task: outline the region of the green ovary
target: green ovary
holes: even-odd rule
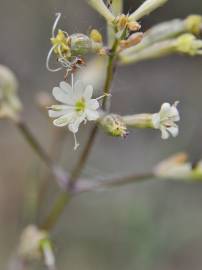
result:
[[[86,108],[86,104],[84,99],[83,98],[79,100],[78,100],[75,105],[75,108],[77,112],[84,112],[85,108]]]

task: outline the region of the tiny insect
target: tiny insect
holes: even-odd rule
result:
[[[67,60],[64,58],[60,58],[59,57],[58,62],[60,62],[62,66],[66,69],[66,73],[64,77],[64,78],[66,81],[69,73],[70,71],[73,74],[78,68],[82,68],[80,67],[85,64],[85,62],[82,57],[77,56],[73,58],[72,57],[71,61]]]
[[[107,6],[107,8],[110,8],[113,2],[113,0],[108,0],[107,3],[108,1]]]

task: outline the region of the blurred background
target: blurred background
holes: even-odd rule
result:
[[[56,248],[56,254],[58,269],[87,270],[116,270],[120,269],[131,270],[196,270],[201,269],[202,261],[201,251],[202,247],[202,185],[198,183],[189,184],[172,181],[166,182],[150,181],[102,192],[85,194],[76,198],[70,203],[52,234]],[[125,114],[157,111],[163,102],[181,101],[179,107],[181,112],[180,135],[175,139],[162,141],[159,132],[151,130],[133,130],[126,140],[112,138],[100,131],[84,173],[93,179],[150,171],[155,164],[170,155],[179,151],[185,151],[190,155],[192,162],[202,158],[202,108],[201,104],[202,96],[202,57],[193,58],[180,56],[172,56],[166,58],[119,68],[112,87],[113,98],[112,111]],[[0,63],[10,67],[16,74],[20,83],[19,93],[24,105],[23,115],[30,128],[47,150],[51,149],[55,137],[58,131],[54,129],[45,112],[39,110],[36,103],[36,95],[42,91],[49,92],[62,80],[62,74],[48,72],[45,67],[45,59],[50,46],[49,40],[55,12],[61,11],[63,16],[59,26],[69,33],[80,32],[87,33],[92,26],[105,33],[104,20],[82,0],[73,1],[69,0],[0,0]],[[0,127],[0,269],[6,269],[10,258],[14,252],[22,229],[27,225],[43,218],[55,197],[59,194],[59,190],[53,180],[50,180],[48,193],[40,208],[39,214],[36,214],[36,196],[39,184],[46,173],[45,168],[15,127],[10,122],[1,120]],[[174,18],[183,18],[190,14],[202,13],[202,0],[169,0],[167,4],[142,21],[145,30],[156,23]],[[83,147],[74,153],[72,136],[67,131],[62,146],[62,154],[57,159],[67,170],[71,169]],[[138,7],[143,0],[125,1],[125,11],[131,11]],[[82,146],[88,136],[89,128],[84,128],[78,135]]]

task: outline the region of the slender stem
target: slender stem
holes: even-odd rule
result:
[[[70,202],[72,196],[80,194],[80,193],[97,191],[104,190],[108,188],[112,188],[114,187],[121,186],[147,180],[152,179],[155,177],[152,173],[144,173],[146,174],[135,175],[105,180],[94,182],[90,181],[86,181],[83,179],[77,182],[71,194],[65,193],[60,194],[59,198],[57,199],[55,204],[54,207],[44,223],[40,226],[41,229],[50,230],[52,229],[58,220],[58,218],[62,213],[66,204]]]
[[[60,158],[60,154],[61,156],[64,140],[64,139],[67,135],[63,130],[59,129],[54,129],[53,137],[50,150],[49,152],[52,159],[55,164]],[[50,181],[54,180],[53,179],[53,177],[50,172],[51,171],[48,171],[43,174],[42,181],[41,185],[40,185],[37,197],[36,210],[37,215],[36,217],[37,221],[38,221],[40,214],[41,209],[41,205],[44,203],[49,186]]]
[[[71,197],[69,193],[63,192],[63,194],[62,192],[58,198],[57,198],[53,208],[52,209],[50,213],[43,224],[39,227],[42,229],[47,230],[51,230],[57,222],[58,220],[58,218],[62,213],[64,209],[64,207],[71,199]]]
[[[46,230],[50,230],[57,222],[66,205],[69,201],[70,196],[68,192],[69,192],[70,192],[75,189],[74,188],[76,182],[81,174],[82,171],[87,161],[93,145],[97,134],[98,128],[99,127],[95,124],[90,133],[89,138],[80,157],[78,162],[73,170],[69,180],[69,184],[67,192],[60,195],[53,206],[53,207],[45,221],[42,225],[42,228],[46,227]],[[118,40],[115,40],[108,61],[108,65],[106,73],[106,77],[104,89],[103,93],[109,94],[110,92],[110,88],[113,77],[114,62],[116,58],[116,52],[118,45]],[[104,109],[106,108],[107,96],[108,95],[106,95],[103,100],[102,107]]]
[[[54,163],[47,153],[40,144],[26,124],[22,119],[18,119],[14,121],[16,125],[17,126],[21,133],[32,148],[42,161],[45,163],[52,174],[56,179],[58,183],[61,188],[63,188],[65,187],[68,181],[68,176],[64,170]]]
[[[111,53],[109,57],[107,69],[107,75],[104,87],[104,93],[106,94],[103,99],[102,108],[104,111],[106,108],[108,97],[109,92],[110,94],[110,88],[113,77],[115,70],[114,62],[116,58],[116,51],[119,43],[120,42],[116,39],[112,48]]]
[[[155,177],[153,173],[146,173],[138,175],[133,175],[117,178],[99,181],[95,182],[91,181],[86,181],[82,180],[78,181],[74,192],[76,193],[74,194],[79,194],[84,192],[88,192],[101,190],[105,190],[105,189],[114,187],[121,186],[134,183],[134,182],[138,182],[147,180],[152,179]]]
[[[53,166],[53,162],[52,161],[49,157],[45,150],[44,150],[40,144],[35,138],[31,131],[25,123],[20,119],[15,122],[18,128],[25,138],[35,152],[40,158],[49,168]]]

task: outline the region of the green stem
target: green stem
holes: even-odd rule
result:
[[[51,168],[53,165],[53,164],[52,160],[51,160],[46,152],[42,147],[38,141],[37,141],[32,133],[26,124],[20,119],[15,122],[22,135],[23,135],[26,140],[30,145],[35,152],[39,157],[47,166],[47,167]]]
[[[74,190],[74,186],[82,171],[87,161],[93,145],[97,134],[98,128],[99,127],[95,124],[90,133],[89,138],[80,157],[78,162],[73,170],[70,178],[69,181],[68,191],[70,192]],[[45,221],[42,225],[41,227],[43,228],[45,227],[47,231],[48,230],[52,229],[52,228],[57,222],[66,205],[69,201],[70,200],[70,196],[68,192],[66,193],[62,193],[58,198],[53,206],[53,207]],[[104,93],[109,94],[110,92],[110,88],[114,73],[113,71],[114,67],[114,62],[116,58],[116,52],[118,47],[119,41],[115,40],[108,60],[108,64],[106,74],[106,78],[104,88]],[[106,95],[103,100],[102,107],[104,109],[106,108],[106,104],[108,96]]]
[[[115,70],[114,62],[116,58],[116,52],[119,42],[117,39],[114,42],[114,44],[110,53],[109,59],[108,61],[107,72],[107,76],[104,87],[104,94],[106,94],[103,99],[102,108],[104,111],[106,108],[107,103],[109,92],[110,94],[110,88],[113,77]]]
[[[57,222],[58,220],[58,218],[62,213],[64,209],[64,206],[71,200],[71,196],[67,193],[66,192],[64,193],[65,192],[61,193],[59,197],[57,198],[53,208],[43,224],[39,227],[42,229],[47,230],[51,230]]]
[[[66,184],[68,179],[67,178],[66,172],[62,171],[64,170],[57,165],[56,165],[43,148],[32,133],[31,131],[26,124],[22,119],[19,119],[15,120],[16,127],[17,126],[21,133],[32,148],[39,157],[46,165],[49,170],[56,179],[60,187],[63,188]]]
[[[123,177],[105,180],[95,182],[93,181],[86,182],[82,181],[83,180],[77,182],[77,187],[76,185],[75,193],[78,194],[85,192],[89,192],[101,190],[105,190],[105,189],[114,187],[121,186],[134,183],[135,182],[140,182],[147,180],[156,178],[154,177],[156,176],[152,173],[143,173],[145,174],[133,175]]]

